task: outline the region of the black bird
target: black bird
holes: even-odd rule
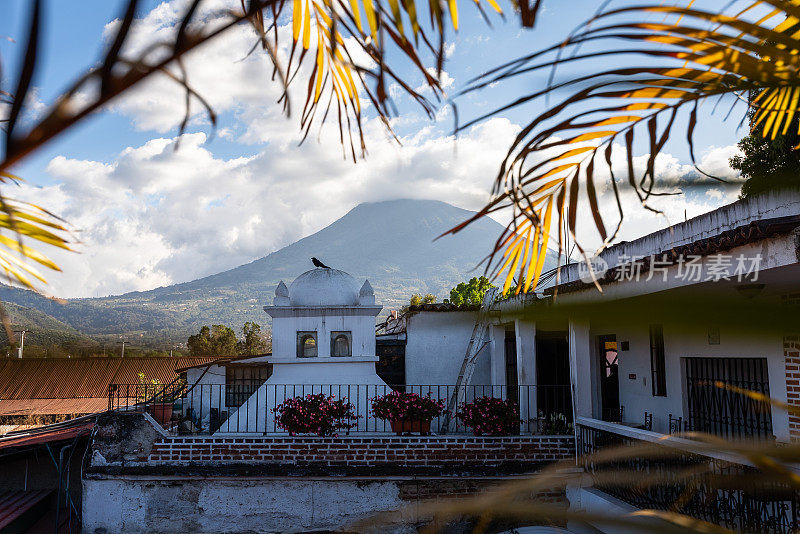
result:
[[[328,269],[330,268],[315,257],[312,257],[311,260],[313,264],[315,267]]]

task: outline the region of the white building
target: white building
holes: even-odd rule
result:
[[[375,318],[383,307],[376,305],[373,289],[367,280],[360,287],[353,277],[342,271],[329,268],[316,268],[302,274],[288,287],[282,282],[277,286],[272,306],[265,306],[264,310],[273,317],[272,332],[273,351],[265,360],[272,365],[272,374],[222,425],[220,432],[263,432],[280,431],[275,424],[272,408],[289,398],[322,392],[340,398],[345,398],[354,405],[360,429],[366,429],[369,424],[369,399],[391,390],[376,373]]]

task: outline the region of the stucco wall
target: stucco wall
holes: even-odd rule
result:
[[[458,376],[476,320],[477,312],[419,312],[409,318],[407,326],[406,367],[406,383],[414,385],[420,384],[425,385],[437,384],[448,385],[454,384]],[[487,346],[480,355],[470,384],[492,384],[490,364],[491,347]]]
[[[330,357],[330,336],[332,331],[348,331],[352,333],[352,353],[353,357],[366,356],[375,356],[375,315],[380,312],[381,307],[356,308],[320,307],[307,309],[293,308],[288,311],[272,308],[269,313],[274,314],[272,329],[272,350],[273,358],[296,358],[296,353],[297,331],[311,331],[317,333],[318,357]]]
[[[84,480],[84,499],[87,504],[83,516],[83,531],[87,533],[111,532],[120,533],[163,533],[186,532],[208,533],[225,532],[286,532],[332,530],[383,511],[397,510],[403,506],[398,485],[394,482],[334,480],[318,481],[286,478],[240,479],[189,478],[160,480],[155,477],[139,476]],[[409,525],[407,532],[415,531]],[[409,524],[416,518],[409,517]]]
[[[194,417],[200,420],[202,428],[208,428],[211,408],[216,408],[223,412],[229,410],[225,406],[225,396],[226,370],[224,366],[216,365],[210,365],[206,373],[206,368],[195,368],[187,370],[187,383],[193,387],[191,391],[187,396],[184,407],[184,414],[190,407],[194,412]]]
[[[624,418],[630,422],[644,422],[644,412],[653,413],[653,431],[667,433],[669,414],[686,419],[685,405],[686,385],[683,358],[694,357],[767,358],[770,395],[777,400],[786,402],[786,387],[783,333],[780,329],[749,326],[745,323],[719,325],[720,337],[719,344],[713,345],[708,343],[708,328],[715,323],[712,316],[707,322],[693,324],[666,320],[654,317],[649,320],[634,321],[627,317],[624,321],[592,321],[591,342],[595,346],[598,335],[615,334],[618,343],[620,403],[625,409]],[[663,324],[667,397],[652,396],[649,329],[650,322]],[[773,406],[772,410],[773,432],[781,440],[788,440],[788,421],[786,412]],[[594,416],[599,417],[599,396],[595,391]],[[619,349],[626,340],[629,344],[629,351]],[[597,358],[597,347],[592,346],[593,358]],[[628,378],[633,373],[636,379]]]

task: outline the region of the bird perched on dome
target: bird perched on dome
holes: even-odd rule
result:
[[[328,269],[330,268],[315,257],[312,257],[311,260],[313,264],[315,267]]]

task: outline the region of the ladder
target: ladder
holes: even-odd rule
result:
[[[479,355],[490,342],[489,333],[490,323],[488,319],[488,313],[495,299],[497,288],[489,288],[484,295],[466,352],[454,388],[447,405],[447,410],[440,431],[443,435],[448,432],[456,407],[466,399],[466,387],[470,382],[476,366]]]

